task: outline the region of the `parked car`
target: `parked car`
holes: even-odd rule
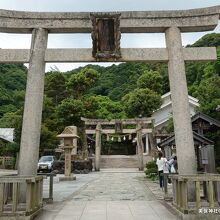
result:
[[[38,166],[38,172],[51,172],[52,170],[52,166],[55,160],[56,160],[55,156],[47,155],[49,156],[43,156],[39,159]]]

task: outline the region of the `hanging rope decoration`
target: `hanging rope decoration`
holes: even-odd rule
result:
[[[124,141],[128,140],[132,140],[132,134],[118,135],[113,135],[107,134],[106,137],[106,141],[115,141],[116,140],[118,142],[122,142],[122,139]]]

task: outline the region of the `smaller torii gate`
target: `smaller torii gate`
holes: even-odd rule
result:
[[[145,118],[123,119],[113,119],[109,121],[110,120],[102,119],[91,119],[83,118],[82,116],[81,120],[84,121],[86,128],[85,132],[87,133],[85,134],[95,134],[96,138],[95,151],[95,171],[99,171],[100,169],[101,147],[101,135],[104,134],[108,135],[109,134],[131,134],[136,133],[137,137],[138,157],[139,166],[139,170],[143,170],[144,168],[143,157],[143,148],[142,135],[144,134],[148,135],[148,134],[152,133],[152,118]],[[136,127],[134,128],[128,128],[127,129],[128,125],[136,125]]]

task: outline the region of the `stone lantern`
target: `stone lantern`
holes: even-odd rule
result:
[[[60,181],[69,180],[74,180],[77,178],[73,176],[72,177],[71,170],[71,153],[74,147],[75,148],[78,146],[75,146],[77,142],[77,138],[79,138],[76,131],[77,131],[76,126],[67,126],[69,127],[65,127],[64,131],[61,134],[57,135],[57,137],[63,139],[63,143],[64,143],[62,147],[64,149],[65,157],[65,170],[64,172],[65,176],[60,178]]]

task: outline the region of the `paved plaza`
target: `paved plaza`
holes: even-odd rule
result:
[[[68,182],[58,182],[58,177],[55,178],[54,189],[54,203],[44,206],[44,210],[37,218],[37,220],[147,220],[145,219],[154,220],[165,219],[170,220],[177,219],[164,205],[162,200],[158,200],[145,183],[144,177],[144,173],[129,169],[130,170],[103,170],[100,172],[94,172],[89,174],[77,175],[76,181]],[[46,194],[47,180],[45,183],[44,197]]]

